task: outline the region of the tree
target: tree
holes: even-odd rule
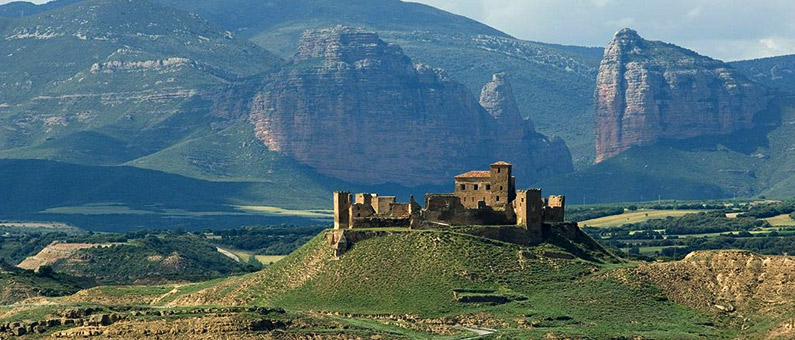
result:
[[[41,265],[36,271],[36,273],[40,276],[45,277],[52,278],[55,272],[54,271],[52,267],[47,265]]]

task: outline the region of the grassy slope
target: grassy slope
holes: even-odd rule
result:
[[[157,205],[161,208],[186,209],[216,208],[223,212],[222,206],[235,204],[266,205],[279,203],[283,206],[295,207],[309,205],[324,207],[324,197],[302,197],[293,201],[268,196],[265,192],[272,191],[291,192],[289,185],[263,183],[246,185],[246,182],[212,182],[155,171],[128,167],[106,167],[84,166],[53,162],[32,160],[1,160],[0,165],[0,173],[3,179],[0,183],[3,194],[14,199],[7,199],[0,203],[1,210],[6,213],[35,212],[58,206],[72,206],[100,202],[118,202],[133,207]],[[258,194],[254,189],[269,189]]]
[[[660,298],[661,291],[653,285],[630,285],[598,275],[615,265],[601,265],[577,259],[555,259],[552,254],[567,254],[564,250],[548,244],[527,248],[451,232],[426,231],[422,232],[394,232],[387,236],[362,241],[337,260],[333,258],[322,234],[301,249],[262,272],[205,285],[179,287],[181,293],[159,303],[182,305],[207,304],[248,304],[281,306],[294,310],[315,310],[370,314],[412,314],[428,317],[478,314],[481,320],[496,320],[503,325],[501,331],[512,336],[541,336],[549,332],[574,336],[606,337],[615,334],[675,339],[722,335],[717,330],[701,325],[711,318]],[[484,290],[507,296],[524,296],[528,299],[497,306],[459,303],[453,300],[453,289]],[[518,320],[539,326],[529,330],[519,326]]]
[[[20,269],[10,265],[0,258],[0,305],[5,305],[12,304],[30,298],[41,296],[60,296],[73,294],[80,290],[80,282],[64,275],[52,274],[48,276],[40,275],[30,271]]]
[[[431,322],[475,324],[498,329],[499,335],[508,338],[543,338],[551,335],[579,338],[611,338],[619,336],[630,338],[681,339],[761,337],[782,324],[779,317],[789,312],[773,302],[744,299],[740,306],[743,315],[720,313],[712,305],[711,294],[719,294],[710,287],[715,278],[700,265],[681,262],[640,265],[632,264],[604,265],[581,260],[560,258],[566,251],[548,244],[527,248],[446,231],[395,231],[385,236],[361,241],[339,259],[334,259],[322,233],[304,247],[264,271],[243,276],[185,285],[101,287],[84,291],[68,298],[51,300],[57,304],[73,306],[87,303],[114,306],[149,304],[162,307],[193,308],[199,306],[257,305],[283,306],[296,315],[321,315],[310,311],[373,314],[415,315],[421,318],[438,318]],[[324,322],[389,331],[391,335],[403,334],[412,338],[442,339],[419,331],[425,323],[368,320],[354,316],[338,316]],[[452,300],[453,289],[487,290],[499,295],[527,298],[499,305],[458,303]],[[742,288],[747,277],[760,275],[759,268],[770,271],[767,275],[780,275],[775,271],[788,269],[760,267],[758,259],[753,267],[737,271],[728,284]],[[17,319],[25,315],[45,312],[34,309],[6,313],[6,318]],[[754,280],[762,290],[764,285],[779,285],[779,280]],[[746,307],[760,305],[766,308],[764,314],[758,315]],[[719,265],[721,271],[734,271],[731,265]],[[718,298],[731,300],[734,290]],[[731,263],[731,252],[720,252]],[[401,324],[408,328],[401,331],[391,328]],[[768,318],[770,311],[777,311],[776,318]],[[792,262],[776,260],[786,267]],[[690,280],[699,284],[689,288]],[[764,292],[772,298],[776,293]],[[692,304],[694,310],[683,305]]]
[[[140,229],[181,227],[185,229],[222,228],[249,225],[316,224],[319,216],[305,216],[300,212],[292,213],[277,209],[241,210],[236,206],[268,206],[292,209],[316,208],[328,210],[330,187],[319,184],[305,188],[299,185],[301,177],[286,182],[209,181],[132,167],[115,167],[88,166],[35,160],[0,160],[0,191],[5,199],[0,200],[0,215],[2,219],[16,221],[41,221],[62,222],[89,230],[123,232]]]
[[[26,299],[41,296],[61,296],[73,294],[80,290],[80,287],[64,283],[56,279],[41,276],[31,273],[17,272],[19,273],[0,273],[0,305],[12,304]]]

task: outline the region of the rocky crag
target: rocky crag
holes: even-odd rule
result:
[[[518,178],[537,180],[545,176],[572,170],[571,156],[563,140],[538,135],[530,121],[521,117],[505,75],[498,75],[484,87],[480,101],[461,84],[449,79],[443,71],[412,62],[398,46],[382,41],[377,34],[344,27],[306,32],[291,65],[274,75],[254,99],[250,118],[255,127],[258,138],[272,150],[282,152],[315,169],[320,173],[355,183],[369,184],[396,183],[406,185],[439,184],[453,174],[495,159],[505,159],[514,164]]]
[[[596,93],[597,108],[596,121],[596,135],[597,163],[613,156],[633,146],[648,145],[662,139],[685,139],[702,136],[724,135],[754,127],[754,115],[767,108],[766,89],[754,83],[725,63],[670,44],[642,39],[636,32],[630,29],[623,29],[616,34],[612,42],[607,45],[597,78]]]

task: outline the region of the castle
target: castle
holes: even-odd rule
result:
[[[564,222],[565,196],[551,196],[547,199],[542,198],[541,189],[516,190],[511,164],[504,162],[492,163],[488,171],[472,171],[456,176],[454,192],[450,194],[426,194],[424,210],[411,196],[409,203],[397,203],[395,196],[381,196],[377,194],[363,193],[353,195],[349,192],[334,192],[334,229],[384,228],[401,228],[422,229],[455,225],[514,225],[521,226],[532,234],[540,235],[544,223],[550,224]]]

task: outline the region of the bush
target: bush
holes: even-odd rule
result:
[[[791,202],[780,202],[782,203],[769,204],[754,206],[750,208],[748,212],[738,215],[738,217],[745,217],[766,218],[773,217],[781,215],[790,214],[795,214],[795,205]]]

